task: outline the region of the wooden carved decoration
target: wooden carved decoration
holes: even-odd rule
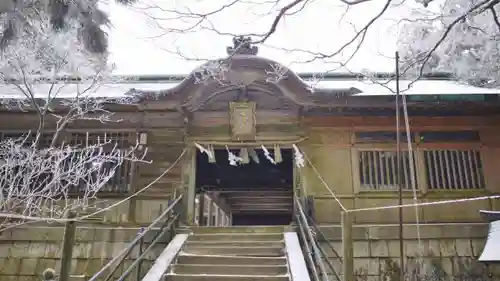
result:
[[[255,140],[256,130],[256,121],[255,114],[256,106],[255,102],[230,102],[230,116],[231,128],[232,136],[233,140],[246,141]]]
[[[258,47],[257,46],[253,46],[251,45],[252,41],[250,37],[238,36],[234,37],[233,38],[233,47],[227,47],[227,54],[230,56],[237,54],[244,55],[257,55],[258,51]]]

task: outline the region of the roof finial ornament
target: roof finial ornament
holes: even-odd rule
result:
[[[251,46],[252,41],[250,37],[239,36],[235,36],[234,38],[233,36],[233,47],[227,47],[227,54],[230,56],[235,54],[244,55],[257,55],[258,51],[258,47],[256,46]]]

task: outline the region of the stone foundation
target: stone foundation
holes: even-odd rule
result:
[[[42,273],[48,267],[54,268],[59,272],[62,243],[64,228],[60,226],[39,226],[31,227],[25,226],[6,231],[0,237],[0,281],[39,281]],[[94,274],[121,251],[136,237],[140,227],[116,227],[100,225],[78,226],[76,237],[76,244],[73,252],[72,269],[71,274],[75,276],[75,281],[85,280]],[[153,261],[165,247],[167,241],[166,238],[149,252],[141,268],[142,276],[151,266]],[[131,253],[131,259],[125,261],[125,266],[129,265],[139,256],[139,250],[137,246]],[[145,236],[145,241],[151,241],[156,233],[152,233]],[[121,267],[115,274],[119,277],[123,271]],[[134,271],[131,278],[126,280],[135,280],[136,271]],[[149,244],[145,243],[144,248]],[[106,277],[107,273],[102,276]]]
[[[405,225],[403,230],[404,240],[405,270],[408,275],[404,280],[413,280],[408,276],[415,276],[415,270],[420,269],[420,277],[415,280],[458,280],[462,281],[479,280],[488,280],[483,277],[500,276],[499,266],[486,266],[476,261],[484,246],[488,231],[488,224],[477,224],[426,224],[420,225],[420,243],[417,236],[417,229],[415,225]],[[399,281],[400,264],[399,229],[398,225],[359,225],[353,227],[354,268],[359,281],[369,280],[374,281]],[[323,240],[322,247],[338,273],[342,275],[342,266],[335,252],[341,257],[342,255],[341,229],[340,225],[320,226],[332,248]]]

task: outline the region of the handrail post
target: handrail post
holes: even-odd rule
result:
[[[141,271],[143,262],[141,258],[137,266],[136,279],[136,280],[140,280],[141,278],[142,273]],[[144,249],[144,237],[142,237],[139,243],[139,254],[138,258],[143,255]],[[144,228],[141,228],[140,232],[142,233],[144,230]]]
[[[342,233],[343,266],[343,271],[344,281],[354,281],[354,256],[353,249],[352,228],[353,224],[352,215],[347,211],[342,211],[341,215]]]
[[[87,281],[97,281],[99,277],[102,279],[101,275],[110,268],[114,265],[116,265],[112,270],[112,272],[116,271],[117,269],[137,244],[141,242],[145,235],[164,219],[171,220],[166,226],[162,226],[161,229],[169,229],[171,225],[179,219],[180,215],[178,214],[171,217],[171,214],[180,203],[184,195],[181,195],[171,203],[169,205],[166,210],[161,213],[149,226],[141,230],[138,234],[128,246],[117,254],[117,255],[102,268]],[[122,275],[119,280],[123,280],[127,278],[133,268],[139,264],[144,256],[144,252],[148,252],[152,247],[159,239],[159,234],[155,238],[143,252]],[[108,278],[104,279],[107,280]]]
[[[59,277],[59,281],[69,281],[69,277],[71,268],[72,255],[75,241],[76,227],[76,222],[73,220],[69,220],[71,221],[66,222],[64,234],[62,251],[61,260],[61,265]],[[75,218],[75,214],[73,212],[69,211],[66,218],[71,219]]]
[[[56,272],[55,270],[51,268],[46,268],[42,274],[42,281],[55,281],[56,279]]]

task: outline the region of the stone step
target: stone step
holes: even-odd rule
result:
[[[167,274],[165,277],[165,281],[288,281],[291,279],[287,275],[279,276],[257,275],[242,275],[238,276],[234,275],[203,275],[187,274],[183,274],[175,275]]]
[[[175,264],[172,269],[172,273],[179,274],[196,274],[219,275],[284,275],[288,273],[287,266],[281,265],[282,266],[274,265],[268,266],[260,265],[244,265],[200,264]]]
[[[254,241],[250,240],[246,241],[242,241],[220,240],[204,240],[198,241],[188,241],[187,244],[189,246],[226,246],[243,247],[247,246],[264,247],[279,247],[284,248],[285,246],[284,241]]]
[[[205,246],[191,245],[187,245],[183,250],[183,252],[191,254],[206,255],[218,255],[241,256],[260,256],[267,257],[265,256],[273,257],[277,257],[285,255],[285,250],[281,247],[251,247],[219,246]]]
[[[243,233],[222,233],[218,234],[214,233],[212,234],[196,234],[188,236],[188,241],[231,241],[235,242],[242,241],[283,241],[283,233],[265,233],[261,234]]]
[[[194,234],[212,234],[217,233],[215,234],[236,233],[282,233],[288,231],[292,231],[293,226],[253,226],[249,227],[243,226],[235,226],[233,227],[189,227],[190,231]]]
[[[203,255],[189,255],[181,253],[177,259],[177,264],[199,264],[222,265],[286,265],[286,258],[282,257],[252,257],[230,256]]]

